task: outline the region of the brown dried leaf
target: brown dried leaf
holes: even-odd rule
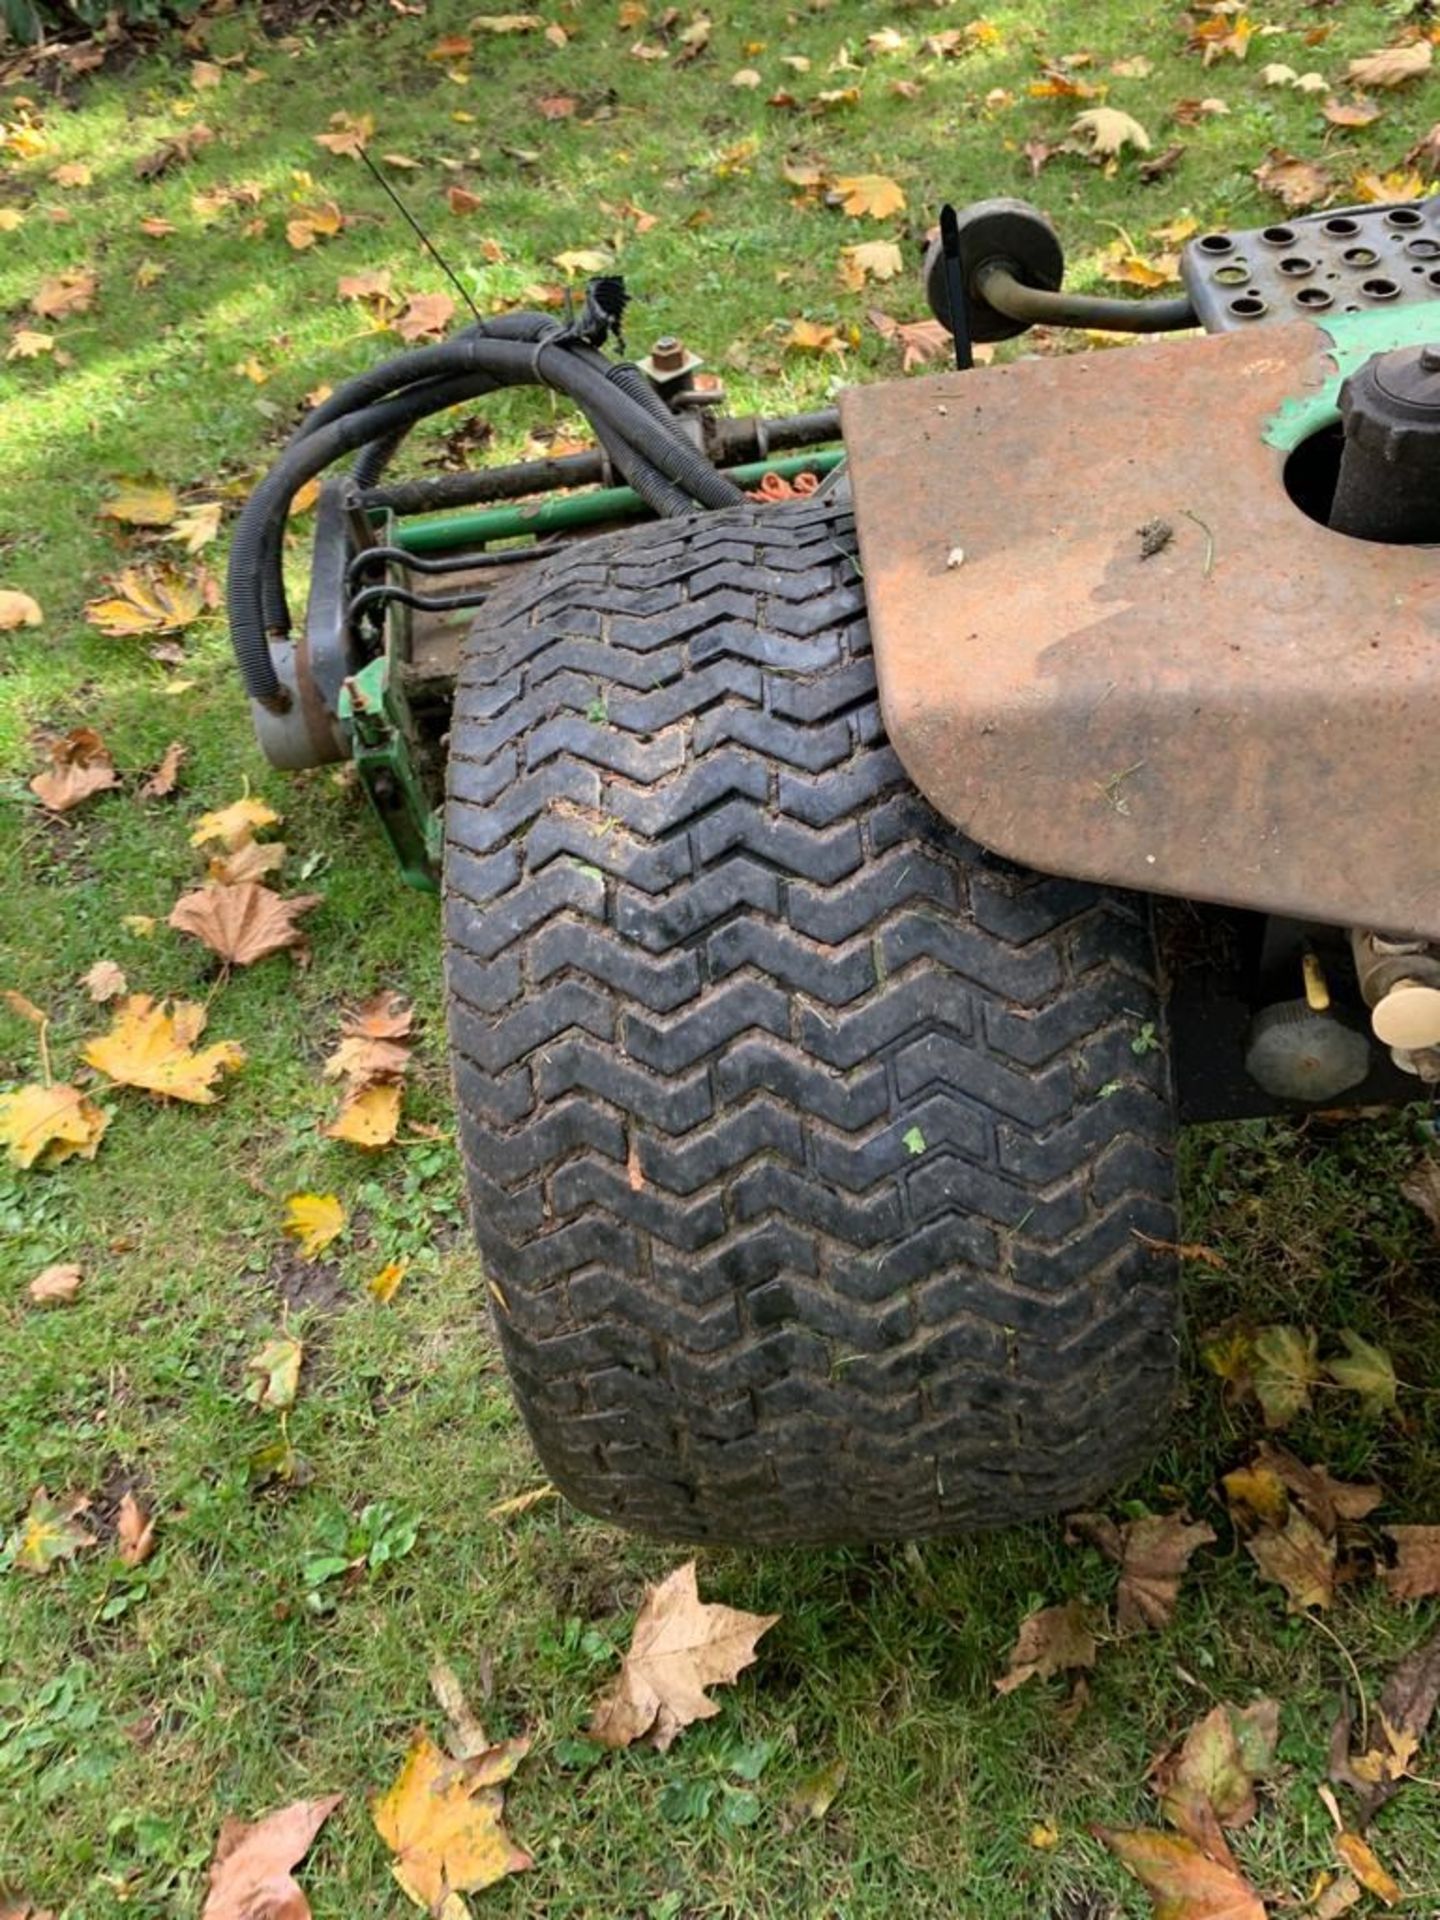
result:
[[[1016,1641],[1007,1657],[1007,1672],[994,1682],[997,1693],[1008,1694],[1032,1678],[1049,1678],[1059,1672],[1094,1667],[1097,1649],[1083,1602],[1074,1598],[1065,1604],[1037,1611],[1022,1621]]]
[[[1168,1515],[1147,1515],[1118,1527],[1100,1514],[1072,1515],[1071,1526],[1118,1563],[1121,1569],[1117,1600],[1116,1626],[1121,1633],[1165,1627],[1173,1615],[1181,1579],[1193,1554],[1200,1546],[1213,1543],[1217,1536],[1207,1524],[1187,1522],[1179,1513]]]
[[[343,110],[330,115],[329,124],[331,131],[314,136],[317,143],[337,156],[358,157],[367,145],[375,130],[374,118],[369,114],[353,115]]]
[[[1090,152],[1101,157],[1117,157],[1127,146],[1147,152],[1151,144],[1150,137],[1142,125],[1131,116],[1115,108],[1103,106],[1086,110],[1077,115],[1071,126],[1072,135],[1085,139]]]
[[[378,1039],[399,1039],[411,1034],[414,1018],[414,1008],[404,995],[393,989],[382,989],[366,1001],[342,1022],[342,1032],[347,1035],[363,1036]]]
[[[1381,1692],[1377,1712],[1389,1753],[1373,1757],[1381,1764],[1367,1765],[1372,1755],[1353,1757],[1348,1753],[1351,1723],[1348,1711],[1342,1712],[1331,1734],[1330,1779],[1355,1791],[1360,1803],[1358,1826],[1364,1827],[1399,1788],[1400,1778],[1422,1743],[1440,1699],[1440,1628],[1397,1664]],[[1395,1764],[1385,1764],[1393,1755]]]
[[[902,356],[901,371],[907,373],[915,367],[925,365],[937,359],[949,359],[954,353],[953,336],[941,322],[932,319],[901,323],[879,310],[871,309],[867,316],[872,326],[885,338],[899,345]]]
[[[145,780],[140,789],[141,796],[147,798],[164,798],[174,793],[178,780],[179,770],[189,751],[184,742],[176,740],[169,744],[154,772]]]
[[[284,898],[255,881],[228,885],[210,885],[183,895],[169,914],[167,924],[200,940],[228,964],[250,965],[269,954],[302,944],[306,935],[296,923],[298,917],[320,903],[322,896],[313,894]]]
[[[699,1600],[694,1560],[679,1568],[646,1594],[616,1686],[596,1707],[589,1737],[609,1747],[625,1747],[640,1739],[663,1752],[681,1730],[695,1720],[711,1718],[721,1711],[705,1689],[732,1682],[756,1657],[756,1642],[781,1616],[762,1616]]]
[[[1371,1483],[1346,1483],[1334,1479],[1324,1467],[1309,1466],[1287,1450],[1271,1442],[1264,1443],[1257,1452],[1249,1470],[1255,1488],[1268,1490],[1271,1480],[1277,1480],[1327,1538],[1335,1533],[1340,1521],[1357,1521],[1366,1517],[1383,1501],[1382,1489]],[[1283,1526],[1284,1513],[1262,1512],[1250,1501],[1257,1518]],[[1227,1476],[1225,1484],[1229,1492],[1231,1476]]]
[[[84,617],[95,629],[115,637],[128,637],[141,634],[178,632],[194,622],[204,612],[205,600],[201,588],[170,567],[137,569],[128,567],[108,582],[113,592],[87,604]]]
[[[1289,1599],[1288,1611],[1295,1613],[1329,1606],[1333,1597],[1336,1555],[1334,1539],[1326,1539],[1302,1512],[1292,1511],[1283,1529],[1264,1528],[1246,1543],[1247,1550],[1258,1566],[1263,1577],[1283,1586]]]
[[[30,1281],[26,1291],[36,1304],[45,1305],[70,1304],[75,1298],[83,1279],[81,1267],[73,1264],[56,1264],[47,1267]]]
[[[209,880],[223,886],[232,886],[260,880],[283,865],[288,849],[283,842],[260,842],[246,839],[232,852],[212,856],[207,863],[206,874]]]
[[[117,1534],[119,1558],[126,1567],[135,1567],[147,1562],[154,1550],[155,1520],[142,1509],[132,1492],[127,1490],[121,1500],[117,1517]]]
[[[1360,128],[1371,124],[1380,117],[1381,109],[1374,102],[1362,98],[1346,102],[1330,97],[1322,110],[1324,119],[1331,125],[1346,128]]]
[[[42,319],[57,319],[88,312],[93,304],[98,288],[98,277],[90,268],[74,268],[62,272],[43,281],[30,303],[31,311]]]
[[[1121,1860],[1153,1897],[1155,1920],[1266,1920],[1265,1906],[1244,1878],[1222,1838],[1218,1855],[1206,1851],[1190,1836],[1149,1829],[1118,1831],[1096,1826],[1090,1830]]]
[[[1278,148],[1272,148],[1261,166],[1254,170],[1253,176],[1262,189],[1276,196],[1290,210],[1301,211],[1317,206],[1334,191],[1333,182],[1321,168],[1312,162]]]
[[[47,809],[59,813],[68,812],[98,792],[118,787],[119,780],[108,750],[98,733],[86,726],[72,731],[50,745],[51,766],[30,780],[30,789]]]
[[[293,1869],[303,1858],[322,1826],[343,1797],[338,1794],[294,1803],[251,1823],[228,1817],[221,1828],[209,1874],[209,1890],[200,1920],[310,1920],[311,1910],[307,1899],[293,1878]]]
[[[1346,77],[1357,86],[1387,89],[1401,86],[1426,74],[1432,65],[1433,51],[1428,39],[1420,39],[1383,49],[1349,61]]]
[[[1394,1568],[1381,1569],[1381,1575],[1392,1598],[1399,1600],[1422,1599],[1440,1594],[1440,1525],[1387,1526],[1383,1531],[1398,1549]]]
[[[438,337],[444,333],[455,313],[455,302],[447,293],[433,293],[413,296],[394,323],[395,331],[410,344],[428,337]]]

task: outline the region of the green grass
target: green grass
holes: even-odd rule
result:
[[[78,984],[96,958],[119,961],[136,989],[210,997],[214,978],[162,917],[198,868],[188,829],[249,784],[285,813],[292,872],[313,859],[312,966],[272,958],[213,993],[210,1036],[242,1041],[250,1059],[214,1109],[167,1110],[125,1092],[96,1162],[0,1179],[0,1527],[19,1517],[36,1485],[90,1493],[101,1546],[44,1579],[0,1574],[0,1883],[76,1920],[193,1914],[220,1818],[344,1789],[303,1875],[318,1920],[403,1911],[364,1802],[393,1777],[413,1725],[435,1720],[425,1674],[437,1656],[455,1665],[494,1731],[534,1736],[509,1807],[537,1868],[476,1901],[494,1915],[1095,1917],[1144,1907],[1085,1827],[1146,1817],[1148,1759],[1216,1698],[1280,1697],[1283,1770],[1239,1846],[1259,1886],[1299,1898],[1330,1860],[1327,1816],[1315,1795],[1341,1663],[1334,1641],[1259,1586],[1211,1491],[1257,1432],[1192,1362],[1168,1447],[1134,1498],[1211,1519],[1221,1542],[1199,1557],[1170,1632],[1104,1647],[1087,1708],[1067,1725],[1058,1682],[996,1700],[991,1684],[1024,1613],[1075,1593],[1103,1602],[1114,1572],[1046,1527],[916,1550],[703,1556],[706,1593],[785,1616],[715,1721],[672,1749],[566,1765],[645,1585],[677,1562],[551,1503],[497,1524],[485,1508],[538,1481],[487,1333],[448,1137],[365,1161],[319,1136],[331,1099],[319,1076],[342,1004],[385,983],[414,995],[424,1020],[410,1114],[448,1134],[434,903],[399,889],[357,793],[325,772],[286,780],[258,760],[217,617],[191,628],[178,667],[87,628],[82,605],[142,545],[96,517],[116,479],[150,473],[196,495],[238,498],[310,393],[394,347],[334,294],[338,275],[386,265],[407,294],[443,285],[364,172],[313,144],[334,110],[375,114],[375,149],[420,163],[393,175],[484,304],[557,279],[555,253],[622,240],[635,343],[677,329],[725,370],[735,410],[791,411],[895,366],[865,309],[920,317],[915,279],[846,294],[834,272],[840,245],[885,234],[912,255],[938,198],[1028,193],[1057,218],[1082,286],[1120,227],[1136,239],[1187,209],[1206,226],[1270,214],[1250,172],[1272,145],[1327,159],[1342,189],[1360,167],[1392,167],[1438,114],[1435,86],[1390,99],[1374,127],[1326,140],[1316,98],[1260,85],[1263,60],[1327,72],[1395,35],[1399,6],[1298,13],[1246,63],[1201,67],[1167,6],[997,6],[995,43],[956,62],[918,57],[913,44],[966,11],[841,0],[825,8],[723,7],[708,54],[683,69],[631,58],[610,6],[559,7],[573,41],[485,40],[462,79],[424,57],[472,9],[436,0],[423,20],[375,6],[349,25],[267,41],[248,10],[214,23],[208,58],[246,57],[198,95],[180,44],[118,60],[61,100],[36,76],[0,95],[0,118],[38,123],[44,149],[4,154],[0,199],[27,217],[0,245],[0,304],[15,329],[42,278],[87,263],[100,275],[95,309],[53,327],[66,356],[0,363],[0,582],[42,602],[45,627],[0,641],[3,980],[45,1007],[58,1071],[103,1021]],[[1333,1392],[1289,1436],[1300,1453],[1386,1484],[1385,1520],[1436,1520],[1440,1258],[1397,1184],[1430,1135],[1404,1114],[1340,1128],[1252,1125],[1193,1136],[1185,1146],[1186,1234],[1220,1251],[1226,1270],[1189,1269],[1192,1328],[1244,1315],[1356,1329],[1397,1354],[1404,1419],[1375,1428]],[[1030,183],[1022,142],[1060,138],[1079,103],[1026,97],[1042,59],[1087,50],[1085,76],[1185,156],[1163,186],[1060,156]],[[176,799],[114,794],[57,823],[27,804],[37,731],[94,723],[128,772],[151,766],[174,736],[190,748]],[[306,1484],[253,1491],[247,1462],[275,1425],[243,1400],[244,1359],[285,1323],[308,1343],[290,1439],[308,1464]],[[314,1612],[305,1567],[373,1502],[416,1524],[414,1547]],[[785,156],[897,177],[910,210],[878,225],[797,203],[779,175]],[[1412,1784],[1382,1815],[1376,1843],[1421,1912],[1440,1905],[1434,1789]],[[1374,1687],[1429,1622],[1366,1588],[1344,1589],[1327,1621]],[[312,1186],[345,1197],[349,1235],[307,1279],[281,1248],[282,1199]],[[159,1515],[159,1550],[138,1575],[118,1568],[110,1529],[127,1486]],[[850,1773],[825,1822],[792,1824],[785,1800],[807,1774],[839,1757]],[[515,456],[532,424],[574,425],[534,398],[487,404],[497,457]],[[292,204],[334,198],[353,224],[300,254],[281,231]],[[200,118],[217,136],[189,164],[142,183],[134,162]],[[62,1257],[88,1275],[73,1307],[35,1311],[25,1281]],[[860,105],[811,118],[766,107],[768,92],[858,85]],[[843,362],[782,347],[797,315],[855,330]],[[0,1081],[34,1076],[34,1030],[0,1009]],[[362,1283],[398,1251],[413,1268],[391,1305],[373,1303]],[[1231,112],[1175,132],[1173,101],[1220,95]],[[202,217],[193,196],[246,180],[261,198]],[[865,34],[897,25],[912,51],[871,58]],[[578,98],[573,119],[545,121],[534,103],[557,90]],[[89,165],[92,185],[65,191],[47,178],[64,161]],[[444,206],[452,182],[485,202],[461,219]],[[613,209],[629,199],[659,218],[643,235]],[[1112,61],[1144,53],[1149,79],[1109,76]],[[124,929],[129,914],[162,919],[149,940]],[[1026,1838],[1045,1819],[1061,1832],[1051,1851]],[[744,65],[763,73],[758,92],[729,85]]]

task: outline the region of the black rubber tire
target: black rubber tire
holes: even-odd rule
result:
[[[450,739],[445,911],[451,1053],[473,1218],[517,1400],[548,1473],[586,1511],[670,1539],[771,1543],[916,1538],[1023,1520],[1089,1502],[1144,1461],[1167,1415],[1176,1342],[1173,1257],[1140,1239],[1173,1240],[1170,1098],[1147,902],[990,859],[941,821],[913,789],[883,735],[849,511],[817,502],[733,509],[575,544],[502,591],[478,620],[463,661]]]

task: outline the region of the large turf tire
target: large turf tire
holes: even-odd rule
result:
[[[1144,1461],[1168,1409],[1176,1333],[1172,1262],[1139,1236],[1172,1240],[1171,1108],[1146,902],[991,860],[940,820],[912,788],[882,732],[851,518],[841,506],[737,508],[573,545],[494,599],[469,639],[452,719],[445,916],[451,1047],[473,1218],[515,1393],[546,1470],[580,1508],[670,1539],[809,1542],[925,1536],[1020,1520],[1086,1503]]]

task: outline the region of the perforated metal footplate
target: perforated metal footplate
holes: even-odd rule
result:
[[[1389,206],[1355,206],[1248,230],[1216,230],[1200,235],[1184,248],[1181,274],[1202,324],[1210,333],[1247,329],[1262,321],[1317,318],[1440,300],[1440,196],[1427,200]]]

